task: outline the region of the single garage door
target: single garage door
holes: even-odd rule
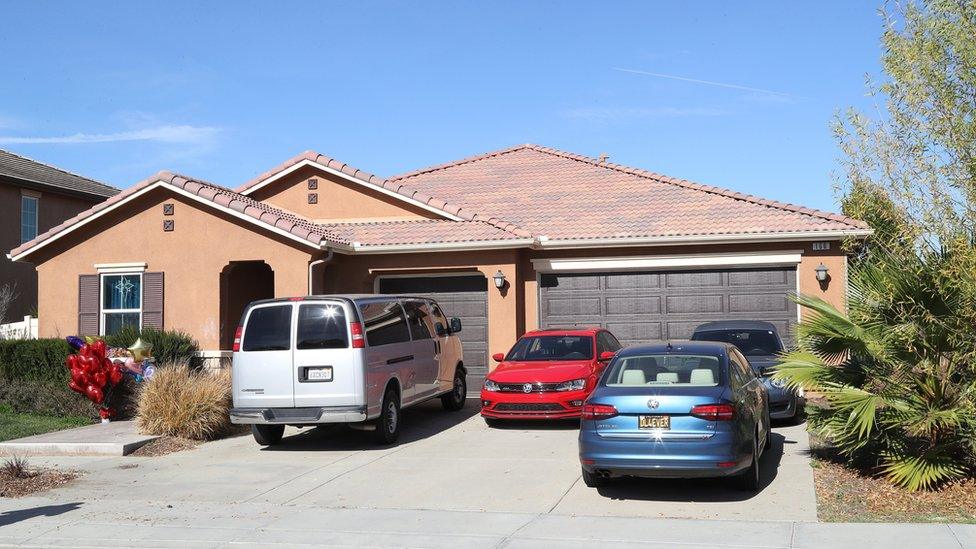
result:
[[[797,317],[797,305],[788,297],[796,292],[796,268],[764,268],[757,269],[573,274],[542,274],[540,282],[540,325],[544,327],[564,327],[594,325],[608,328],[624,345],[652,341],[689,338],[696,326],[704,322],[719,320],[762,320],[774,323],[786,343],[792,342],[792,329]]]
[[[461,339],[464,353],[464,364],[468,372],[467,381],[469,397],[478,398],[488,370],[487,335],[487,279],[482,275],[457,275],[459,276],[397,277],[379,278],[379,289],[380,293],[397,294],[409,294],[430,297],[438,301],[447,317],[458,317],[462,323]]]

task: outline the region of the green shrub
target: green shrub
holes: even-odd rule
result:
[[[126,326],[116,334],[105,337],[106,343],[109,347],[119,347],[128,348],[140,337],[144,342],[152,345],[152,355],[158,364],[176,364],[189,363],[199,349],[197,342],[187,333],[177,330],[159,330],[152,328],[144,328],[140,330],[131,326]]]
[[[26,413],[62,417],[70,416],[83,417],[94,419],[98,418],[97,408],[86,398],[68,389],[66,381],[45,381],[3,380],[0,384],[0,400],[3,404],[3,410],[16,413]]]
[[[0,380],[7,381],[57,381],[67,384],[69,376],[65,361],[70,351],[68,344],[63,339],[38,339],[36,340],[0,340]]]

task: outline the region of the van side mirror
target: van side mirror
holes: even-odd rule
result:
[[[599,354],[598,361],[601,362],[606,362],[611,360],[615,356],[615,352],[611,351],[604,351]]]
[[[504,359],[504,354],[502,353],[496,353],[492,355],[492,359],[496,362],[502,362]]]
[[[435,322],[435,332],[438,337],[443,337],[448,335],[448,331],[443,324],[439,322]]]
[[[450,319],[450,333],[457,333],[462,331],[462,327],[461,320],[456,317]]]

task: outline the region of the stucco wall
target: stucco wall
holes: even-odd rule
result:
[[[330,220],[414,219],[426,218],[439,219],[440,217],[425,210],[314,168],[306,166],[254,192],[250,197],[296,213],[310,219],[323,221]],[[317,180],[317,190],[308,190],[308,181],[311,177]],[[317,193],[317,204],[308,204],[308,193]]]
[[[219,349],[220,271],[231,261],[264,260],[274,271],[275,293],[279,296],[306,294],[307,266],[314,250],[205,206],[164,189],[157,189],[124,206],[125,213],[118,211],[98,220],[38,252],[40,337],[60,337],[76,333],[78,324],[78,274],[96,274],[95,263],[147,262],[147,271],[163,271],[165,275],[164,300],[164,328],[185,330],[195,336],[203,349]],[[162,203],[174,203],[174,216],[163,216]],[[172,219],[176,226],[172,232],[163,232],[163,219]]]
[[[24,187],[0,180],[0,258],[0,286],[12,283],[16,283],[19,296],[8,313],[6,321],[19,321],[37,305],[37,279],[33,265],[20,262],[12,262],[5,256],[9,251],[21,244],[21,195]],[[39,195],[38,208],[38,234],[42,233],[65,220],[103,200],[102,198],[84,198],[28,189],[32,195]]]

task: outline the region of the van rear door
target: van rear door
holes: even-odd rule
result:
[[[356,321],[355,313],[345,302],[336,300],[300,302],[297,306],[296,340],[294,353],[295,407],[348,406],[365,404],[364,353],[361,349],[353,349],[351,343],[350,321]]]
[[[270,303],[251,307],[247,312],[243,324],[240,348],[233,356],[233,401],[236,408],[248,408],[294,407],[295,403],[294,397],[292,343],[293,307],[292,303]]]

